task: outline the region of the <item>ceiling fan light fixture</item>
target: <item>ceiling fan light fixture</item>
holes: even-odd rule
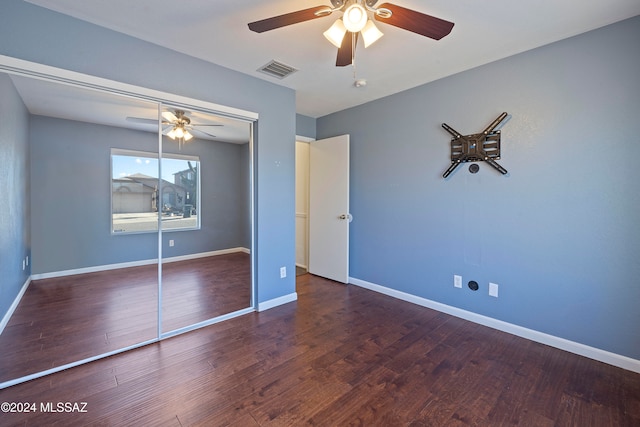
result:
[[[174,128],[170,130],[167,134],[167,136],[173,140],[177,139],[176,138],[176,134],[175,127]]]
[[[347,31],[347,29],[341,19],[337,19],[334,23],[328,30],[323,33],[323,34],[332,44],[338,48],[340,48],[344,37]]]
[[[384,34],[377,28],[372,20],[369,20],[361,32],[362,38],[363,36],[364,44],[365,48],[366,48],[381,38]]]
[[[175,136],[175,138],[181,139],[184,138],[185,134],[185,131],[183,127],[181,126],[177,126],[173,129]]]
[[[345,27],[348,31],[356,33],[361,31],[365,26],[368,20],[367,13],[364,7],[358,3],[352,3],[344,12],[343,19]]]
[[[184,134],[183,138],[185,142],[187,142],[193,138],[193,136],[189,131],[185,131]]]

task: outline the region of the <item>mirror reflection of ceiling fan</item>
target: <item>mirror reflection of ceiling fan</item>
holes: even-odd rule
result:
[[[339,49],[335,66],[343,66],[350,65],[354,62],[355,49],[359,33],[362,37],[366,48],[384,35],[369,18],[369,12],[378,21],[434,39],[439,40],[450,33],[453,27],[454,23],[389,3],[384,3],[375,8],[377,0],[330,0],[333,7],[327,6],[318,6],[257,21],[248,24],[250,30],[260,33],[290,25],[327,16],[337,11],[343,12],[343,16],[337,20],[324,34],[327,39]]]
[[[199,136],[205,138],[216,138],[216,136],[199,128],[203,127],[222,126],[224,124],[204,123],[192,123],[190,119],[183,110],[177,109],[173,111],[165,111],[161,114],[163,118],[162,123],[163,130],[162,133],[170,138],[179,142],[180,147],[185,143],[189,141],[195,136]],[[158,121],[154,119],[150,119],[134,117],[127,117],[126,120],[133,123],[157,125]]]

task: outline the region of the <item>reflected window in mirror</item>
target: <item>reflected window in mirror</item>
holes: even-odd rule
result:
[[[160,217],[163,230],[169,231],[178,230],[191,230],[200,228],[200,162],[198,157],[173,154],[164,154],[159,169],[158,156],[152,153],[115,149],[111,150],[111,229],[113,234],[157,232]],[[160,169],[162,173],[162,179],[158,179]]]

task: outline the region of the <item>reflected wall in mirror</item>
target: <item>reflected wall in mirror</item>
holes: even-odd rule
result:
[[[162,332],[170,332],[250,307],[252,286],[250,253],[251,245],[251,190],[250,179],[251,131],[249,123],[219,116],[205,111],[188,110],[172,106],[162,106],[162,178],[161,182],[163,242],[162,291]],[[181,222],[193,221],[193,214],[198,218],[199,228],[191,230],[179,227]]]
[[[156,338],[158,327],[158,238],[157,233],[115,239],[110,232],[110,198],[109,183],[111,147],[122,146],[154,154],[158,152],[158,134],[129,127],[119,112],[127,110],[129,114],[158,108],[157,104],[107,93],[20,76],[1,74],[0,79],[0,98],[4,98],[2,117],[19,117],[26,131],[8,136],[2,143],[25,144],[28,154],[28,169],[23,172],[28,181],[19,194],[12,188],[7,190],[15,195],[9,199],[10,204],[31,206],[20,230],[1,230],[0,240],[13,240],[12,234],[16,233],[26,240],[25,270],[32,282],[3,283],[0,317],[5,324],[0,337],[0,383],[103,354]]]

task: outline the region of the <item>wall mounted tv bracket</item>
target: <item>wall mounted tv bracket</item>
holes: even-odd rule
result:
[[[463,136],[444,122],[441,126],[453,136],[451,140],[451,164],[442,177],[447,178],[462,162],[471,162],[484,161],[504,175],[508,173],[506,169],[499,165],[496,161],[500,159],[500,144],[501,130],[494,130],[503,123],[508,116],[507,112],[503,112],[500,116],[493,121],[483,132],[475,134]]]

